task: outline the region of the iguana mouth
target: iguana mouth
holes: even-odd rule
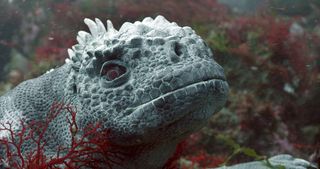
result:
[[[146,136],[155,133],[160,133],[153,131],[160,130],[164,130],[164,134],[170,130],[177,131],[176,127],[182,127],[178,130],[182,136],[183,135],[194,132],[190,130],[195,130],[209,119],[210,116],[217,110],[221,108],[225,100],[219,98],[226,98],[228,91],[228,83],[222,78],[213,78],[186,85],[166,93],[156,98],[138,106],[128,115],[120,121],[128,122],[138,130],[130,136],[139,138],[143,142],[148,142],[151,140],[143,140],[143,138],[153,138],[153,137]],[[192,121],[193,124],[188,123],[189,127],[182,126],[175,123],[180,123],[183,121]],[[176,133],[175,135],[180,135]]]
[[[190,84],[167,93],[140,106],[148,107],[148,103],[149,104],[153,105],[158,112],[159,113],[166,114],[165,111],[168,110],[174,110],[174,117],[171,116],[166,119],[164,124],[160,125],[167,129],[171,125],[182,119],[187,116],[197,112],[199,107],[203,107],[210,103],[207,101],[203,101],[218,95],[225,95],[228,91],[228,87],[227,83],[224,78],[216,78],[214,79],[210,79]],[[176,101],[182,103],[179,108],[176,106],[169,106],[166,104],[171,104]],[[211,116],[212,111],[209,115],[201,116],[199,120],[203,120]],[[144,111],[148,111],[146,108]],[[180,111],[177,109],[182,109]],[[201,100],[198,98],[202,98]],[[153,111],[153,109],[150,110]]]
[[[147,102],[140,105],[135,108],[137,109],[150,103],[155,105],[156,106],[167,103],[165,102],[168,101],[172,101],[170,97],[169,99],[170,96],[179,97],[184,97],[183,93],[182,93],[179,95],[174,95],[174,93],[187,91],[191,92],[190,95],[193,92],[199,92],[208,91],[204,88],[209,87],[214,87],[216,93],[217,92],[227,90],[226,88],[225,88],[221,85],[222,83],[227,84],[224,78],[222,77],[220,78],[215,78],[204,80],[199,82],[191,83],[193,84],[188,84],[179,88],[175,89],[160,96]],[[188,95],[188,93],[185,94]]]

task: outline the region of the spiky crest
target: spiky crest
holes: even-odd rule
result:
[[[110,45],[110,41],[116,39],[118,41],[131,39],[133,37],[140,36],[149,37],[153,37],[160,36],[158,37],[180,36],[185,36],[185,34],[194,34],[194,31],[189,27],[182,27],[178,26],[175,22],[170,22],[162,16],[158,16],[154,19],[148,17],[144,18],[141,22],[139,21],[132,23],[126,22],[121,26],[119,30],[116,30],[110,20],[107,20],[106,26],[96,17],[94,21],[85,17],[84,22],[89,28],[89,33],[84,31],[79,31],[77,37],[78,44],[74,45],[72,49],[68,49],[69,59],[65,59],[67,64],[72,64],[77,67],[81,63],[85,60],[93,56],[86,53],[90,51],[95,51],[100,48]]]

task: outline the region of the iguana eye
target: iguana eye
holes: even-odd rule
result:
[[[122,75],[126,73],[126,68],[123,66],[113,63],[109,63],[102,66],[104,67],[101,69],[101,76],[104,76],[107,80],[111,81],[115,79],[116,79]]]

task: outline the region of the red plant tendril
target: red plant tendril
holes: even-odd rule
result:
[[[0,158],[0,165],[4,165],[5,168],[20,169],[49,169],[60,168],[63,166],[72,169],[77,169],[82,167],[97,168],[107,168],[111,169],[113,165],[120,165],[123,154],[115,148],[116,146],[111,144],[108,139],[110,132],[109,130],[104,130],[100,131],[101,127],[100,123],[88,125],[83,131],[81,135],[80,133],[76,121],[77,112],[73,109],[71,105],[67,105],[62,103],[54,103],[51,108],[47,118],[43,121],[32,121],[27,123],[20,119],[21,130],[17,131],[13,131],[13,122],[7,122],[4,124],[0,124],[0,132],[8,133],[8,137],[0,138],[0,145],[5,151],[5,156]],[[51,122],[59,115],[65,111],[70,114],[70,118],[67,118],[69,126],[69,130],[72,136],[70,147],[58,146],[55,156],[46,156],[45,154],[47,143],[44,137]],[[31,142],[35,144],[37,148],[26,152],[22,152],[22,144]]]

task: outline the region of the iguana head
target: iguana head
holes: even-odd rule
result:
[[[215,62],[209,48],[201,38],[189,27],[180,27],[176,23],[167,21],[164,17],[159,16],[154,19],[147,17],[142,22],[124,23],[119,30],[114,29],[111,22],[107,20],[107,29],[99,19],[94,20],[84,19],[91,33],[80,31],[77,38],[78,44],[68,50],[70,58],[65,61],[72,67],[72,72],[69,77],[69,86],[66,90],[78,104],[80,113],[78,117],[79,126],[84,126],[91,123],[102,122],[104,128],[109,128],[112,132],[112,140],[123,145],[133,145],[153,143],[161,141],[180,140],[204,125],[212,114],[220,110],[225,103],[228,91],[228,86],[226,82],[222,67]]]

